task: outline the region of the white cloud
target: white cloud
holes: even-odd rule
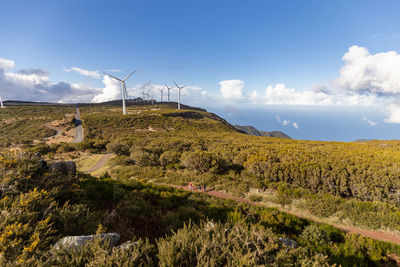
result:
[[[368,119],[365,117],[362,119],[369,124],[370,126],[374,126],[378,123],[373,121],[372,121]]]
[[[244,82],[240,80],[227,80],[219,82],[220,86],[220,93],[221,91],[223,97],[229,100],[238,100],[242,98],[243,98],[243,94]]]
[[[292,124],[295,129],[299,129],[299,126],[297,122],[293,122]]]
[[[69,72],[73,71],[81,75],[91,77],[98,79],[101,77],[100,72],[98,71],[93,71],[87,70],[80,68],[76,67],[72,67],[70,68],[64,68],[64,71]]]
[[[380,98],[375,94],[359,94],[355,92],[337,91],[333,92],[329,92],[326,88],[321,86],[315,87],[311,90],[299,91],[293,88],[289,88],[284,84],[277,84],[275,85],[269,85],[264,92],[253,91],[248,99],[249,102],[256,104],[279,105],[300,105],[323,106],[331,105],[346,106],[368,106],[381,104],[384,100],[384,98]]]
[[[15,67],[15,62],[12,60],[1,58],[0,59],[0,69],[6,70],[4,69],[10,69]]]
[[[107,75],[104,75],[102,80],[105,86],[100,94],[95,95],[92,100],[92,102],[98,103],[99,102],[104,102],[119,99],[121,98],[121,83],[118,81],[112,78]]]
[[[389,106],[387,110],[388,110],[388,118],[384,120],[386,121],[384,122],[391,123],[395,123],[400,124],[400,106],[396,104],[393,104]]]
[[[30,69],[20,70],[16,73],[7,71],[15,66],[14,60],[0,59],[0,95],[5,99],[39,101],[62,102],[88,102],[97,93],[99,89],[81,84],[73,84],[62,82],[55,83],[50,80],[48,71],[40,69]]]
[[[283,125],[284,126],[286,126],[290,124],[290,120],[281,120],[280,116],[277,115],[276,118],[277,122]]]
[[[342,88],[353,91],[363,93],[367,92],[371,93],[386,94],[400,94],[400,55],[393,51],[374,54],[370,54],[366,48],[358,46],[352,46],[343,57],[345,64],[340,70],[340,76],[336,81]]]

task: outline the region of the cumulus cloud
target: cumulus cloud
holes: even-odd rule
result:
[[[243,98],[243,94],[244,82],[240,80],[227,80],[219,82],[220,86],[220,93],[221,91],[223,97],[229,100],[233,100],[235,99],[237,100]]]
[[[72,84],[64,82],[59,82],[57,83],[50,81],[49,72],[42,69],[28,69],[20,70],[16,73],[8,71],[16,66],[15,65],[14,61],[1,58],[0,61],[0,95],[5,99],[25,100],[36,101],[65,102],[89,102],[93,96],[98,93],[99,89],[82,84]]]
[[[15,62],[12,60],[1,58],[0,59],[0,69],[6,70],[4,69],[10,69],[15,67]]]
[[[292,124],[295,129],[299,129],[299,126],[297,122],[293,122]]]
[[[370,107],[379,108],[387,110],[388,117],[385,121],[389,123],[400,123],[400,105],[399,101],[400,93],[400,55],[396,52],[392,51],[372,54],[364,47],[356,46],[351,46],[342,58],[344,63],[340,70],[340,75],[329,87],[323,84],[318,84],[307,90],[299,90],[289,87],[282,83],[267,86],[265,90],[254,90],[250,94],[246,94],[245,89],[245,82],[237,80],[224,81],[220,82],[222,97],[238,103],[246,103],[273,105],[288,105],[337,106]],[[367,121],[372,127],[375,122]]]
[[[395,123],[400,124],[400,105],[396,104],[392,104],[387,108],[388,114],[388,118],[385,119],[385,122],[390,123]]]
[[[75,67],[72,67],[68,68],[64,68],[64,71],[69,72],[73,71],[81,75],[94,78],[99,79],[101,76],[99,71],[94,71],[86,70],[81,68]]]
[[[284,84],[277,84],[273,85],[269,85],[264,92],[254,91],[250,94],[248,101],[257,104],[280,105],[300,105],[323,106],[331,105],[348,106],[368,106],[380,104],[384,99],[378,97],[376,94],[360,94],[353,92],[342,91],[330,92],[325,87],[321,86],[315,87],[311,90],[299,91],[293,88],[289,88]]]
[[[280,118],[281,117],[277,115],[276,118],[277,122],[283,125],[284,126],[286,126],[290,124],[290,120],[286,120],[285,118],[285,120],[281,120]]]
[[[400,55],[393,51],[374,54],[370,54],[368,50],[364,47],[356,46],[351,46],[342,58],[345,64],[340,70],[340,76],[337,80],[337,82],[341,87],[345,89],[363,93],[392,94],[400,94]]]
[[[119,99],[121,98],[121,82],[118,81],[112,78],[107,75],[104,75],[102,80],[105,86],[104,87],[101,93],[93,97],[92,102],[104,102]]]

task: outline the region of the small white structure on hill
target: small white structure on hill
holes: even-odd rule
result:
[[[0,107],[3,108],[4,108],[2,98],[0,96]]]

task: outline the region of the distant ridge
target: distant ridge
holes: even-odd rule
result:
[[[249,135],[260,136],[264,136],[275,137],[291,139],[291,137],[280,131],[273,131],[269,132],[261,131],[257,130],[255,127],[251,126],[246,126],[234,125],[235,128],[240,131]]]

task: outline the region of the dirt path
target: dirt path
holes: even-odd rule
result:
[[[45,122],[45,127],[47,127],[48,128],[56,131],[56,134],[53,135],[45,138],[47,140],[52,139],[50,138],[54,138],[60,135],[61,134],[61,130],[58,129],[58,128],[50,126],[49,122],[47,122],[46,124]]]
[[[280,207],[276,207],[282,212],[290,214],[294,216],[313,221],[319,223],[328,224],[345,232],[355,233],[378,240],[383,241],[394,243],[400,245],[400,236],[394,234],[378,231],[374,231],[370,230],[362,229],[355,227],[340,225],[316,219],[309,216],[284,209]],[[222,192],[213,190],[207,190],[206,194],[216,197],[225,199],[229,199],[253,205],[262,206],[268,206],[260,202],[253,202],[248,199],[233,196],[227,193]],[[162,185],[169,186],[180,189],[189,191],[188,186],[181,186],[166,184],[159,184]],[[197,189],[194,192],[200,193]]]
[[[90,169],[89,168],[86,172],[92,173],[98,170],[104,166],[107,162],[113,155],[112,153],[108,153],[103,155],[102,156]]]
[[[79,108],[77,105],[76,110],[75,120],[76,126],[76,136],[74,142],[75,143],[82,142],[83,140],[83,132],[82,123],[81,121]]]

